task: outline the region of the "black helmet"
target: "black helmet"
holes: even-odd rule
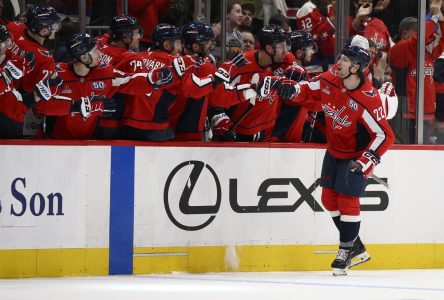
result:
[[[288,37],[290,41],[291,45],[291,51],[294,52],[300,49],[304,49],[310,46],[314,46],[314,40],[311,34],[303,30],[296,30],[289,33]]]
[[[57,14],[56,10],[53,7],[45,5],[38,5],[33,8],[28,10],[26,14],[26,23],[27,27],[30,31],[34,33],[38,33],[43,28],[51,28],[53,24],[60,23],[60,18]]]
[[[369,65],[370,61],[370,56],[367,50],[357,46],[347,46],[342,50],[341,54],[347,57],[352,61],[352,65],[360,64],[359,72],[363,72],[365,68]]]
[[[277,43],[287,41],[287,35],[283,28],[280,26],[272,24],[268,24],[270,25],[266,25],[258,32],[257,36],[260,46],[261,49],[265,49],[266,45],[270,45],[274,46]]]
[[[119,16],[114,16],[111,22],[110,27],[111,32],[113,41],[114,40],[120,40],[126,38],[132,38],[133,36],[133,30],[138,29],[140,30],[140,26],[138,22],[134,17],[127,15],[117,15]]]
[[[182,39],[184,44],[187,49],[191,49],[191,46],[195,43],[200,44],[214,39],[214,34],[211,27],[205,24],[196,22],[189,22],[182,27]]]
[[[158,48],[162,48],[162,45],[165,40],[180,40],[181,38],[181,32],[179,28],[175,26],[169,24],[161,23],[156,26],[153,31],[152,36],[155,48],[160,49]]]
[[[69,39],[66,46],[68,50],[69,55],[73,58],[74,61],[79,61],[81,56],[86,54],[92,50],[96,45],[96,40],[88,34],[84,33],[79,33],[72,35]]]
[[[0,25],[0,42],[4,42],[8,40],[9,38],[9,31],[7,29],[4,25]]]

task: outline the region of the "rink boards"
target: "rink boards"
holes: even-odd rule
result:
[[[325,150],[311,145],[279,145],[275,144],[253,145],[246,144],[170,143],[160,144],[115,142],[111,145],[97,142],[87,142],[75,144],[51,143],[36,145],[25,141],[18,145],[0,145],[0,205],[0,277],[63,276],[183,272],[260,271],[328,270],[338,242],[338,235],[328,214],[323,209],[317,184]],[[361,201],[362,211],[361,236],[373,259],[361,268],[370,269],[444,268],[444,227],[441,171],[439,167],[444,165],[444,147],[396,147],[387,153],[374,173],[389,183],[390,189],[371,180]]]

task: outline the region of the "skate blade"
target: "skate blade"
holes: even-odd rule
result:
[[[362,264],[370,260],[371,259],[370,255],[366,252],[365,252],[353,258],[349,267],[350,269],[357,266]]]
[[[344,269],[333,268],[333,276],[346,276],[347,274],[347,272],[348,268]]]

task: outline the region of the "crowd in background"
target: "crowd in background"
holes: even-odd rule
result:
[[[335,52],[335,21],[334,0],[288,1],[237,0],[228,2],[226,12],[220,12],[220,1],[211,1],[212,10],[210,24],[213,44],[207,49],[188,49],[189,53],[206,62],[197,62],[205,66],[207,59],[216,68],[224,64],[220,60],[221,17],[226,17],[226,39],[227,59],[231,60],[248,51],[259,50],[261,46],[257,36],[265,24],[277,25],[289,35],[295,31],[306,31],[313,39],[313,54],[307,54],[306,46],[301,48],[299,63],[307,72],[307,79],[332,68],[337,58]],[[367,38],[369,43],[368,50],[372,59],[368,69],[375,89],[387,88],[386,82],[393,83],[399,100],[396,111],[390,123],[395,132],[398,143],[415,143],[416,121],[416,87],[417,1],[363,0],[350,0],[349,36],[361,35]],[[426,72],[424,100],[424,125],[425,143],[444,143],[444,60],[441,43],[442,1],[430,0],[427,5],[429,14],[426,22],[426,53],[425,64]],[[136,19],[140,38],[130,44],[122,43],[104,30],[91,32],[96,38],[98,47],[103,53],[108,44],[145,55],[153,50],[165,50],[155,44],[153,33],[158,24],[170,24],[179,28],[193,20],[194,1],[184,0],[128,0],[128,15]],[[27,1],[28,5],[47,4],[54,8],[60,18],[60,29],[52,40],[44,38],[42,48],[49,49],[56,62],[73,62],[66,45],[75,33],[79,32],[78,0],[62,1],[57,0],[41,1]],[[88,25],[111,25],[116,16],[122,15],[121,0],[112,1],[87,0]],[[323,113],[307,111],[303,126],[305,139],[274,139],[270,137],[258,141],[278,141],[297,142],[301,141],[320,142],[325,140],[322,136]],[[0,0],[0,23],[5,25],[14,21],[26,22],[26,11],[19,12],[17,0]],[[204,130],[211,131],[211,113],[205,114],[210,117],[207,122],[199,121],[202,136],[196,139],[206,139]],[[118,92],[112,97],[119,102],[132,102]],[[130,138],[127,136],[103,135],[102,138]],[[210,68],[199,76],[200,81],[211,73]],[[183,37],[177,37],[182,43],[181,53],[186,52]],[[169,133],[169,140],[181,134]],[[278,122],[280,106],[274,117]],[[166,110],[172,114],[174,104]],[[227,110],[228,116],[237,116],[232,112]],[[42,132],[40,136],[55,137]],[[122,117],[122,111],[119,116],[112,114],[115,119]],[[101,138],[96,134],[87,138]],[[48,120],[59,117],[52,116],[44,119]],[[211,98],[210,93],[202,96]],[[193,116],[200,120],[201,115]],[[14,29],[8,33],[14,35]],[[280,65],[284,62],[272,62]],[[205,103],[203,109],[209,109]]]

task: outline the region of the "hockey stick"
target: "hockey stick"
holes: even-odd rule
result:
[[[308,141],[310,144],[312,137],[316,121],[317,116],[317,112],[314,112],[312,116],[313,118],[313,119],[310,125],[311,128],[310,129],[309,140]]]
[[[388,189],[390,189],[390,185],[385,181],[373,173],[372,173],[367,177],[372,179],[374,180],[378,183],[382,185]]]

